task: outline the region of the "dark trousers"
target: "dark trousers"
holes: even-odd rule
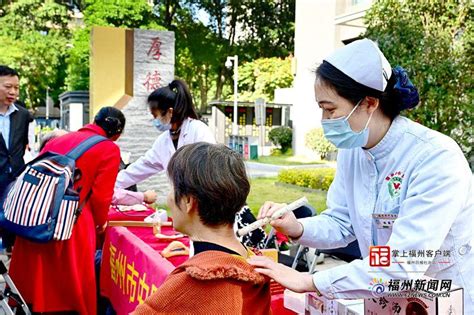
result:
[[[3,201],[5,191],[8,186],[14,179],[12,175],[8,173],[6,173],[0,172],[0,201]]]
[[[8,186],[14,181],[14,177],[10,174],[6,173],[0,173],[0,204],[3,205],[3,202],[6,196],[7,191],[6,191]],[[15,238],[15,236],[9,232],[0,228],[0,236],[2,240],[2,247],[5,248],[10,249],[13,245]]]

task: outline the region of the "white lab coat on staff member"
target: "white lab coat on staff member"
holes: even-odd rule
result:
[[[336,176],[327,195],[327,210],[315,217],[297,220],[291,212],[270,223],[278,230],[294,238],[301,244],[322,249],[344,247],[356,239],[364,259],[309,275],[299,273],[292,269],[260,257],[249,260],[258,271],[273,278],[291,290],[300,292],[315,291],[330,299],[347,298],[373,298],[372,279],[393,280],[423,280],[425,276],[439,280],[451,280],[452,284],[464,288],[464,314],[474,314],[474,252],[473,248],[474,192],[471,170],[458,145],[450,138],[399,115],[400,110],[412,108],[419,103],[418,93],[401,66],[393,69],[373,41],[363,39],[352,43],[338,50],[326,59],[318,69],[315,87],[316,99],[323,111],[322,125],[326,138],[339,148]],[[391,251],[398,251],[402,257],[392,257],[390,267],[374,267],[369,265],[369,248],[373,245],[389,245]],[[283,205],[268,202],[261,208],[259,217],[270,216]],[[425,258],[411,257],[410,250],[425,253]],[[390,293],[386,286],[385,294]]]
[[[163,132],[156,140],[151,148],[145,154],[127,168],[119,173],[117,179],[115,188],[125,188],[138,183],[166,169],[171,158],[177,149],[185,145],[197,142],[202,142],[216,143],[215,139],[209,127],[198,119],[189,89],[185,82],[181,80],[174,80],[167,86],[161,87],[151,93],[148,98],[148,105],[153,118],[153,124],[159,131]]]
[[[128,166],[126,169],[119,172],[116,183],[116,188],[125,188],[140,182],[166,169],[169,162],[172,156],[176,151],[169,132],[165,131],[156,139],[152,147],[145,154],[136,161]],[[178,140],[177,148],[193,143],[203,141],[203,142],[216,143],[215,139],[211,131],[207,125],[201,121],[196,119],[188,118],[183,122]]]
[[[336,176],[327,196],[328,209],[318,216],[301,220],[304,231],[297,243],[320,249],[344,247],[356,239],[364,259],[314,274],[313,281],[320,292],[330,298],[372,298],[370,284],[373,278],[381,278],[386,281],[390,280],[423,279],[423,275],[440,280],[452,280],[452,284],[463,288],[466,311],[474,304],[474,257],[472,228],[474,219],[472,175],[467,162],[457,144],[450,138],[399,115],[393,122],[388,132],[379,144],[369,150],[357,149],[339,151]],[[402,257],[404,250],[407,258],[393,257],[391,267],[369,267],[369,249],[370,245],[388,245],[392,251],[397,250]],[[411,250],[421,251],[425,255],[430,250],[434,257],[414,258],[408,254]],[[386,226],[378,225],[376,215],[385,214],[395,217],[385,220]],[[412,260],[425,261],[430,264],[408,264]]]

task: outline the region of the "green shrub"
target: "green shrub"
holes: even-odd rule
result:
[[[281,152],[284,153],[290,149],[292,145],[292,129],[288,127],[283,126],[272,129],[269,133],[269,138],[272,143],[278,146],[280,146]]]
[[[291,148],[289,149],[284,153],[278,148],[273,148],[272,150],[271,148],[270,156],[278,157],[282,156],[286,156],[290,157],[293,156],[293,150]]]
[[[321,159],[325,159],[328,153],[336,151],[336,147],[325,138],[322,128],[316,128],[309,131],[305,136],[305,145],[310,149],[320,154]]]
[[[281,150],[282,149],[276,148],[275,148],[271,149],[270,157],[271,156],[282,156],[283,154]]]
[[[331,168],[327,168],[307,169],[303,168],[301,169],[289,169],[280,171],[278,177],[279,182],[291,184],[303,187],[322,190],[327,191],[334,178],[335,174],[335,169]]]

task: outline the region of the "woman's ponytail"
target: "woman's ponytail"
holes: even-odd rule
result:
[[[198,117],[194,107],[192,97],[188,87],[184,81],[180,80],[174,80],[169,84],[169,88],[176,93],[175,101],[173,109],[173,116],[171,122],[173,123],[175,122],[182,123],[187,117],[197,119]]]
[[[180,80],[173,80],[169,85],[159,88],[151,93],[148,98],[148,103],[151,110],[155,109],[160,111],[162,115],[165,115],[169,108],[173,108],[173,113],[171,123],[178,123],[179,126],[185,119],[190,118],[198,119],[198,116],[194,107],[192,97],[188,87],[184,81]]]

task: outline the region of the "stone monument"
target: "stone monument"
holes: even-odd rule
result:
[[[148,150],[159,135],[158,131],[152,126],[152,117],[148,109],[147,102],[148,95],[156,89],[168,84],[174,79],[175,41],[174,32],[136,29],[132,30],[103,27],[94,27],[92,34],[91,81],[91,119],[100,108],[106,106],[115,106],[123,111],[127,120],[124,132],[118,143],[122,152],[130,152],[130,162],[134,162]],[[168,189],[168,182],[166,176],[163,172],[152,177],[138,185],[139,190],[155,189],[160,197],[159,201],[164,202]]]

